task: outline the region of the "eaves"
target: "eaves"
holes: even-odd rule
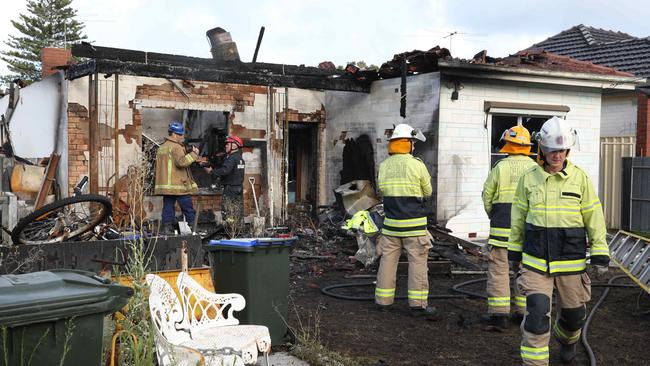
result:
[[[441,73],[445,75],[450,75],[475,78],[512,81],[519,82],[571,86],[601,89],[634,90],[636,86],[646,83],[645,78],[596,74],[554,71],[492,65],[475,64],[453,61],[439,61],[438,65]]]

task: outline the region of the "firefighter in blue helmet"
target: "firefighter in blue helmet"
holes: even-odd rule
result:
[[[195,212],[190,195],[198,191],[198,187],[194,180],[190,171],[190,165],[194,162],[199,160],[197,148],[193,146],[187,152],[184,143],[184,126],[179,122],[171,122],[168,127],[168,136],[165,142],[157,149],[154,194],[163,196],[162,225],[163,232],[167,234],[173,233],[173,227],[175,223],[175,203],[179,204],[186,221],[192,223],[195,217]]]

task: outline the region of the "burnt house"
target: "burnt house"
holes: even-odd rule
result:
[[[253,177],[262,212],[269,218],[268,225],[277,225],[286,219],[288,206],[294,202],[308,202],[314,207],[334,202],[333,189],[354,179],[367,179],[374,183],[377,165],[387,156],[387,140],[395,123],[406,122],[423,131],[428,142],[416,145],[416,152],[431,172],[434,195],[429,201],[431,216],[436,222],[448,225],[457,235],[468,238],[486,236],[489,226],[481,202],[482,185],[493,163],[500,158],[498,137],[504,129],[518,123],[536,131],[546,118],[555,115],[568,119],[579,131],[581,148],[572,153],[572,159],[593,173],[594,182],[598,181],[599,152],[598,144],[601,96],[608,90],[634,90],[638,78],[629,74],[567,57],[544,53],[521,53],[505,59],[492,59],[481,53],[473,60],[452,59],[447,50],[438,48],[398,54],[377,72],[350,68],[345,71],[299,66],[229,61],[108,48],[83,44],[72,47],[72,55],[86,59],[67,67],[68,172],[70,188],[83,175],[90,175],[91,191],[104,192],[111,190],[150,146],[160,142],[171,119],[182,120],[186,125],[190,143],[197,144],[205,155],[217,153],[226,134],[237,134],[244,139],[244,158],[247,163],[244,197],[246,215],[254,214],[253,191],[248,179]],[[217,210],[221,196],[197,170],[195,177],[202,187],[193,200],[203,210]],[[161,205],[159,197],[146,196],[144,208],[153,219],[158,217]]]

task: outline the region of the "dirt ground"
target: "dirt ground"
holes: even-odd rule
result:
[[[298,327],[298,316],[304,327],[316,313],[320,319],[319,328],[322,343],[332,350],[349,356],[365,365],[520,365],[518,350],[521,334],[518,325],[512,323],[507,330],[498,331],[479,322],[480,314],[485,311],[485,301],[480,299],[455,299],[431,300],[431,304],[443,313],[443,318],[437,322],[419,320],[408,315],[406,300],[397,300],[397,311],[379,312],[372,301],[352,301],[333,298],[320,293],[323,287],[336,284],[373,281],[367,278],[345,278],[353,274],[373,274],[373,270],[365,271],[340,260],[347,257],[345,253],[331,254],[336,260],[292,258],[291,288],[290,325]],[[598,365],[650,365],[650,355],[647,351],[650,338],[650,296],[639,288],[614,288],[596,313],[589,329],[589,341],[595,352]],[[451,285],[481,276],[457,275],[430,275],[430,294],[449,294]],[[374,286],[337,289],[336,293],[358,296],[373,296]],[[578,346],[578,356],[572,365],[589,365],[588,358],[583,346]],[[551,365],[560,364],[558,342],[551,340]],[[398,272],[397,294],[402,296],[406,289],[406,272]],[[602,294],[605,288],[594,287],[588,312]],[[466,288],[484,292],[484,282]],[[619,283],[632,283],[626,279],[622,279]]]

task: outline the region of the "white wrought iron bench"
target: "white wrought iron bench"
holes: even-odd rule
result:
[[[194,336],[211,339],[214,347],[224,349],[234,349],[241,353],[242,358],[245,364],[255,364],[259,352],[264,354],[267,366],[269,365],[268,355],[271,350],[271,342],[269,330],[266,326],[256,325],[239,325],[239,320],[234,317],[233,312],[244,310],[246,303],[245,298],[238,294],[216,294],[205,289],[188,274],[180,271],[177,281],[177,287],[180,293],[183,310]]]
[[[188,318],[199,318],[196,313],[189,317],[181,304],[172,287],[162,278],[153,274],[148,274],[146,280],[150,287],[149,306],[155,330],[156,347],[159,364],[164,365],[193,365],[200,361],[209,366],[240,366],[257,362],[257,341],[252,334],[243,335],[227,330],[236,326],[228,326],[222,327],[204,324],[194,329]],[[226,301],[210,306],[205,305],[206,309],[232,308],[232,311],[243,309],[244,302],[243,298],[233,303]],[[269,347],[261,351],[267,353],[270,349],[270,336]],[[224,332],[215,328],[224,328]],[[231,294],[224,295],[228,299]]]

